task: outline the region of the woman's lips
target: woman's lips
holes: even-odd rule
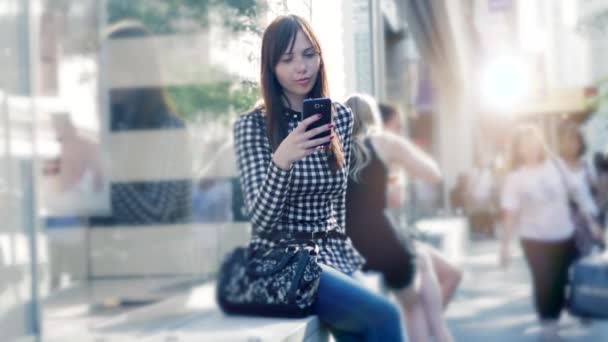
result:
[[[301,78],[303,79],[299,79],[295,81],[298,85],[303,86],[307,86],[309,84],[310,80],[310,78]]]

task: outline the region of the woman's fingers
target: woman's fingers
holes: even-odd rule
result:
[[[296,161],[302,160],[303,159],[314,153],[316,150],[317,152],[317,148],[311,148],[307,149],[300,149],[295,153],[294,154],[296,157]]]
[[[317,148],[311,148],[306,150],[305,151],[305,156],[303,157],[306,157],[312,154],[316,151],[317,151]]]
[[[282,144],[285,144],[286,151],[293,151],[288,153],[295,157],[295,161],[300,160],[312,154],[320,148],[320,146],[325,144],[331,141],[332,135],[325,136],[320,138],[312,139],[311,138],[321,133],[331,130],[334,126],[332,123],[306,131],[306,128],[311,124],[319,119],[321,115],[314,115],[310,117],[300,122],[300,123],[283,142]]]
[[[293,132],[298,133],[300,133],[305,132],[308,126],[321,118],[321,114],[315,114],[301,121],[298,125],[294,130]]]
[[[304,142],[300,145],[302,148],[307,149],[314,148],[320,145],[322,145],[332,140],[334,136],[326,136],[328,137],[323,137],[315,139],[311,139]]]
[[[330,129],[334,127],[334,125],[330,123],[331,124],[324,125],[310,130],[305,132],[303,135],[304,139],[307,140],[312,138],[321,133],[328,132],[326,131],[332,130]]]

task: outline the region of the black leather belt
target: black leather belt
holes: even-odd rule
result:
[[[334,229],[326,231],[310,232],[305,232],[283,231],[277,230],[269,232],[260,232],[255,234],[264,239],[277,241],[280,240],[312,240],[325,239],[332,238],[342,240],[346,240],[348,236]]]

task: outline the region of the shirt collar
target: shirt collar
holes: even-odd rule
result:
[[[288,108],[286,108],[284,114],[288,122],[293,122],[298,123],[300,120],[301,122],[301,117],[302,113]]]

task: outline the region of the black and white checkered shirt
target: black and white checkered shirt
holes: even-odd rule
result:
[[[266,132],[264,117],[262,111],[255,111],[241,116],[234,126],[235,147],[238,167],[246,205],[253,228],[251,245],[253,249],[273,247],[273,242],[259,236],[259,232],[279,231],[306,232],[321,232],[334,229],[345,234],[345,200],[350,153],[350,146],[353,120],[351,110],[343,105],[334,102],[334,129],[339,138],[345,161],[343,168],[335,172],[331,170],[324,151],[317,151],[304,159],[295,163],[289,171],[285,171],[276,166],[272,160],[272,150]],[[358,270],[365,261],[355,249],[349,239],[329,238],[316,240],[320,248],[320,261],[341,271],[348,274]],[[300,114],[295,112],[285,112],[285,119],[288,123],[288,132],[293,131],[300,121]]]

